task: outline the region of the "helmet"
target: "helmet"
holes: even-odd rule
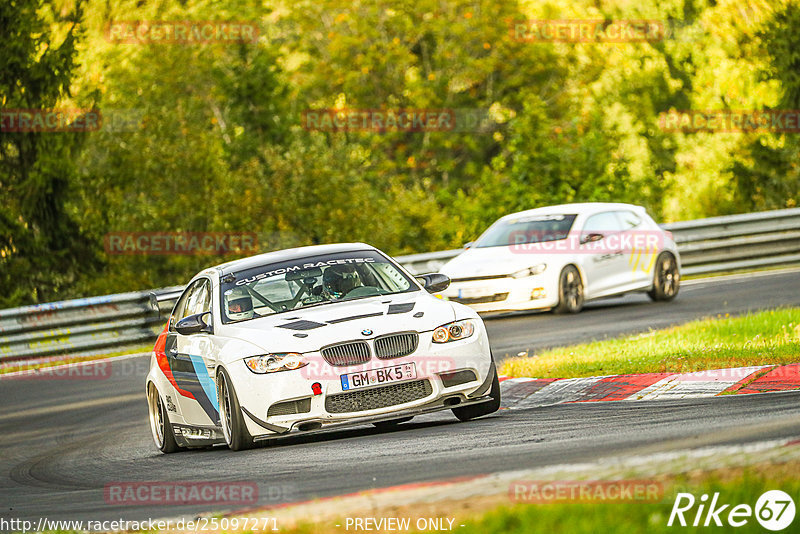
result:
[[[326,269],[323,275],[323,294],[328,298],[339,299],[344,297],[350,291],[361,284],[359,276],[353,265],[334,265]]]
[[[225,296],[225,308],[227,315],[231,320],[236,321],[251,319],[254,315],[252,299],[246,289],[239,287],[226,291]]]

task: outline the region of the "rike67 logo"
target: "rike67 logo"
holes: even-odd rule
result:
[[[796,510],[794,500],[786,493],[779,490],[771,490],[762,494],[756,502],[755,507],[745,504],[734,505],[721,502],[719,493],[714,493],[709,502],[709,494],[703,494],[698,500],[691,493],[678,493],[667,523],[668,526],[686,526],[701,527],[718,526],[741,527],[747,524],[754,517],[759,524],[764,528],[771,531],[782,531],[791,525],[795,517]]]

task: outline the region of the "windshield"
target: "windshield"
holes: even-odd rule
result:
[[[362,298],[400,293],[419,289],[409,278],[385,257],[375,251],[356,251],[350,252],[301,258],[286,262],[269,264],[224,276],[221,283],[222,323],[238,322],[298,309]]]
[[[527,216],[499,221],[493,225],[476,241],[475,248],[480,248],[504,246],[562,240],[567,238],[576,216],[575,214],[551,214],[549,215],[539,215]]]

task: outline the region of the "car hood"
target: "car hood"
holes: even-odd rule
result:
[[[453,279],[469,277],[474,277],[508,275],[529,267],[544,263],[549,265],[564,260],[558,260],[555,254],[528,253],[520,251],[508,246],[493,247],[468,249],[442,266],[439,271]]]
[[[385,334],[406,331],[430,331],[441,325],[455,320],[455,312],[452,304],[420,291],[408,293],[375,297],[314,307],[304,310],[300,309],[224,326],[217,331],[220,336],[246,341],[261,348],[266,352],[313,352],[324,346],[338,342],[371,338]]]

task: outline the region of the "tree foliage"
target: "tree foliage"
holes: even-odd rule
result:
[[[340,241],[365,241],[396,254],[451,248],[473,239],[499,215],[549,204],[582,201],[624,201],[645,205],[658,219],[673,220],[795,206],[799,195],[797,134],[774,132],[675,132],[661,128],[660,115],[675,110],[800,109],[800,17],[796,1],[740,2],[734,0],[594,1],[387,0],[257,1],[162,0],[155,2],[87,0],[85,9],[69,0],[29,0],[0,6],[0,25],[5,33],[0,73],[3,109],[99,107],[109,121],[96,133],[2,133],[0,237],[0,301],[5,305],[177,284],[204,266],[232,256],[119,256],[103,250],[108,232],[256,232],[261,250]],[[666,38],[648,42],[533,43],[513,38],[513,23],[533,19],[660,20],[668,31]],[[453,110],[461,125],[449,131],[312,131],[303,126],[305,110],[359,109]],[[112,23],[130,21],[238,21],[255,23],[261,31],[257,42],[166,43],[113,41],[107,31]]]

